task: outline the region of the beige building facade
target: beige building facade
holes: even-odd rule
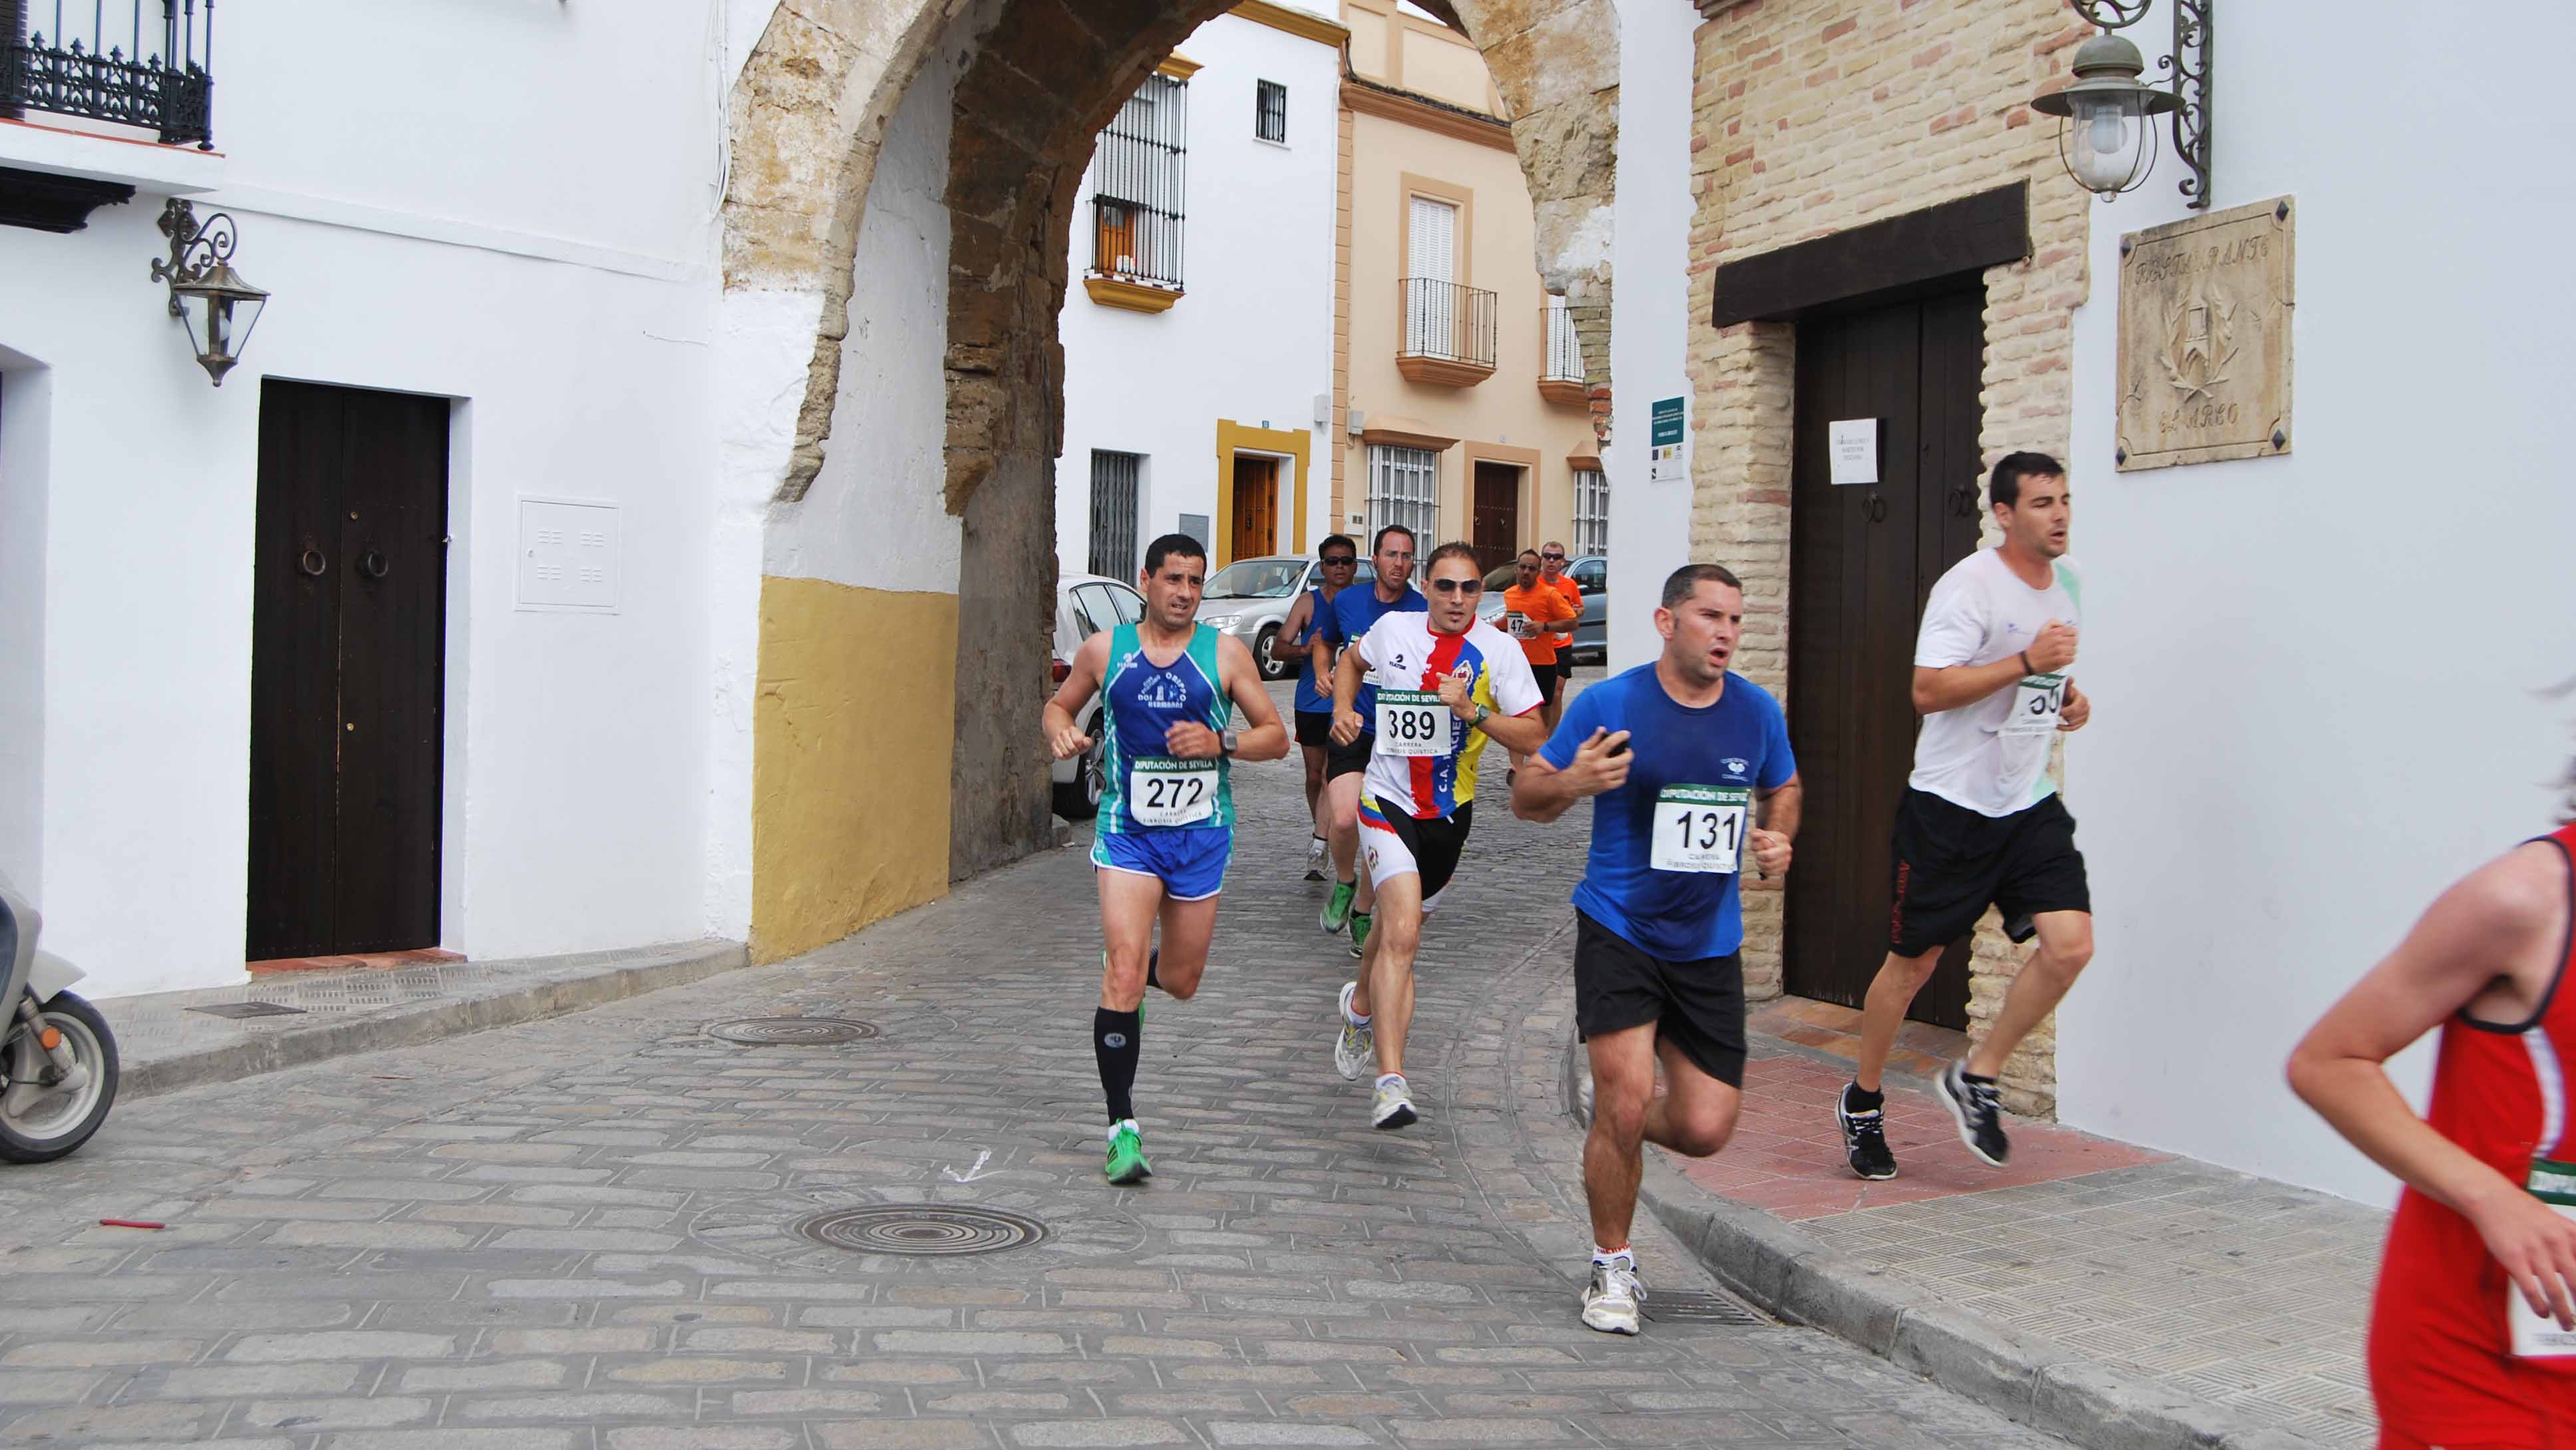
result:
[[[1501,97],[1477,47],[1458,31],[1385,0],[1345,0],[1351,66],[1341,85],[1332,499],[1335,524],[1356,536],[1393,522],[1413,527],[1425,546],[1454,539],[1472,542],[1489,569],[1548,539],[1564,541],[1575,555],[1606,552],[1608,491],[1592,420],[1595,401],[1572,313],[1546,290],[1536,266],[1533,201]]]

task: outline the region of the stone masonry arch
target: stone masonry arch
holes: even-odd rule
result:
[[[1055,334],[1075,192],[1098,130],[1166,53],[1236,0],[1006,0],[957,83],[946,197],[951,220],[945,507],[962,521],[950,855],[956,877],[1027,853],[1048,840],[1047,800],[1033,731],[1053,607],[1053,464],[1061,437],[1062,355]],[[728,420],[728,453],[777,462],[769,507],[795,507],[820,471],[835,419],[858,226],[888,122],[923,61],[976,0],[782,0],[740,74],[730,108],[732,159],[723,211],[726,304],[811,320],[811,355],[797,388],[766,363],[780,385],[765,417]],[[1536,210],[1536,264],[1551,288],[1570,296],[1592,386],[1607,388],[1618,37],[1615,0],[1434,0],[1426,6],[1478,43],[1504,100]]]

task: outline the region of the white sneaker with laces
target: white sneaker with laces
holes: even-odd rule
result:
[[[1417,1121],[1417,1115],[1409,1096],[1405,1080],[1399,1075],[1391,1075],[1379,1083],[1375,1090],[1372,1122],[1375,1128],[1382,1130],[1400,1129]]]
[[[1640,1307],[1647,1294],[1632,1264],[1626,1261],[1615,1261],[1606,1264],[1595,1261],[1582,1300],[1581,1318],[1586,1327],[1602,1332],[1635,1335],[1640,1332]]]
[[[1327,880],[1324,868],[1326,859],[1326,842],[1320,838],[1311,838],[1303,879],[1311,883]]]
[[[1356,987],[1354,982],[1345,984],[1340,991],[1338,1011],[1339,1025],[1334,1054],[1335,1067],[1344,1079],[1355,1081],[1374,1060],[1373,1029],[1371,1025],[1353,1025],[1351,1007]]]

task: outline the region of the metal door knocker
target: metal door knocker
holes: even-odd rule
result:
[[[319,549],[308,545],[299,558],[298,565],[300,572],[309,577],[320,577],[327,567],[327,560]]]
[[[1887,503],[1883,495],[1873,491],[1867,501],[1866,508],[1868,520],[1873,523],[1883,522],[1887,512]]]
[[[360,571],[370,579],[384,579],[389,571],[389,562],[382,552],[370,549],[364,553],[360,561]]]

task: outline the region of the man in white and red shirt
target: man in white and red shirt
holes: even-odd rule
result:
[[[1425,579],[1427,611],[1384,614],[1342,658],[1334,677],[1335,739],[1345,744],[1375,730],[1360,803],[1360,851],[1377,895],[1376,921],[1357,980],[1342,988],[1335,1063],[1345,1079],[1355,1079],[1373,1054],[1379,1068],[1372,1117],[1377,1128],[1401,1128],[1417,1119],[1401,1066],[1413,1001],[1412,968],[1423,916],[1433,909],[1454,871],[1467,836],[1487,737],[1525,754],[1545,742],[1541,692],[1520,645],[1476,617],[1483,582],[1472,545],[1450,542],[1432,552]],[[1355,708],[1365,676],[1375,688],[1374,722]]]

